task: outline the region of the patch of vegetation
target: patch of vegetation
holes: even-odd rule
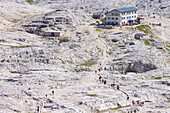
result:
[[[116,108],[111,108],[109,109],[115,110],[123,108],[130,107],[130,105],[126,105],[128,106],[119,106]]]
[[[150,45],[150,42],[147,40],[145,40],[144,44],[145,42],[145,45]]]
[[[148,25],[142,25],[135,27],[138,29],[136,30],[142,31],[146,34],[149,34],[150,32],[150,38],[154,38],[154,37],[158,38],[151,30],[150,26]]]
[[[148,34],[148,29],[150,29],[150,26],[148,25],[142,25],[135,27],[138,29],[136,30],[142,31],[147,34]]]
[[[12,48],[26,48],[31,46],[9,46]]]
[[[143,15],[138,15],[138,17],[143,17]]]
[[[95,94],[88,94],[85,96],[96,97],[98,96]]]
[[[101,18],[100,21],[106,20],[105,19],[105,18]]]
[[[170,47],[170,43],[168,42],[166,42],[166,45],[169,49]]]
[[[153,79],[162,79],[162,77],[156,77]]]
[[[54,81],[58,81],[56,79],[51,78],[48,80]]]
[[[166,100],[168,101],[164,101],[170,103],[170,100]]]
[[[30,4],[36,3],[32,0],[26,0],[26,2],[28,2]]]
[[[96,64],[94,61],[94,59],[93,59],[86,61],[86,62],[79,65],[75,65],[78,66],[85,66],[89,67]]]
[[[56,81],[64,82],[67,80],[58,80]]]
[[[51,89],[55,88],[54,87],[49,85],[48,87]]]
[[[130,107],[130,105],[126,105],[128,106],[119,106],[115,108],[111,108],[104,110],[100,111],[102,112],[105,112],[111,110],[117,110],[123,108]]]
[[[107,38],[107,35],[106,35],[102,38]]]
[[[46,81],[40,80],[38,80],[39,84],[40,82],[44,82]]]
[[[102,31],[102,29],[96,29],[96,31]]]
[[[13,19],[12,22],[16,23],[22,20],[18,19]]]
[[[157,46],[155,44],[151,44],[151,46]]]
[[[145,88],[149,86],[146,85],[141,85],[141,87]]]

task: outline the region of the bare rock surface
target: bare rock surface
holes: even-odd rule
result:
[[[150,1],[146,0],[142,1],[136,1],[130,4],[125,0],[121,0],[116,4],[112,1],[84,0],[77,2],[73,0],[50,0],[31,5],[23,1],[14,3],[10,1],[0,1],[0,30],[0,113],[26,113],[37,112],[37,108],[43,112],[66,113],[93,113],[97,112],[102,113],[127,113],[136,109],[140,113],[168,113],[170,110],[170,92],[169,88],[170,84],[170,77],[169,32],[168,13],[168,0]],[[151,38],[149,34],[143,39],[139,40],[135,39],[134,35],[142,31],[133,30],[128,26],[121,28],[115,27],[112,29],[103,29],[97,30],[97,27],[91,24],[96,21],[89,16],[90,13],[100,10],[108,4],[108,9],[114,5],[115,8],[122,6],[123,3],[129,4],[127,6],[137,5],[141,11],[147,12],[148,7],[151,7],[151,13],[155,13],[160,6],[161,12],[157,12],[159,17],[164,11],[166,15],[161,20],[158,16],[154,20],[155,23],[161,22],[163,26],[154,26],[150,25],[151,30],[157,35]],[[63,27],[63,32],[72,38],[65,42],[61,42],[60,38],[38,36],[34,33],[27,33],[22,25],[28,25],[38,21],[41,23],[41,19],[52,16],[56,16],[56,9],[61,15],[68,16],[72,21],[71,25],[63,23],[47,26],[58,30]],[[154,19],[147,16],[145,23],[148,25]],[[99,80],[99,76],[107,83],[105,84]],[[40,6],[46,6],[47,8],[42,7]],[[55,10],[47,9],[54,8]]]

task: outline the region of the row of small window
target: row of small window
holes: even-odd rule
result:
[[[134,18],[136,18],[136,14],[135,16],[128,16],[127,19]],[[122,20],[126,19],[126,17],[122,17],[121,16]]]
[[[114,22],[108,21],[107,24],[111,24],[118,25],[120,24],[118,22]]]
[[[131,11],[133,12],[122,13],[122,15],[129,14],[136,14],[138,12],[135,11]]]
[[[127,22],[124,21],[120,23],[124,24]],[[136,21],[135,20],[131,21],[135,23]]]
[[[113,13],[110,15],[115,16],[113,15],[119,16],[119,13]]]
[[[122,22],[122,24],[125,24],[125,22]]]
[[[114,20],[119,20],[119,18],[117,16],[116,18],[112,17],[107,17],[107,19]]]

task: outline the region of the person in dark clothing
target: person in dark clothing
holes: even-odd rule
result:
[[[127,100],[129,100],[129,96],[127,96]]]
[[[106,82],[108,81],[104,80],[104,84],[108,83]]]
[[[104,69],[105,70],[107,70],[106,66]]]
[[[97,71],[94,72],[97,73]]]
[[[135,103],[133,99],[132,104],[133,106]]]
[[[136,113],[136,109],[135,108],[134,113]]]
[[[39,106],[37,106],[37,112],[39,113]]]
[[[117,90],[119,90],[119,86],[117,84]]]
[[[103,84],[104,82],[104,80],[102,79]]]
[[[99,78],[100,83],[102,78],[100,75]]]
[[[54,89],[52,92],[52,95],[54,95]]]

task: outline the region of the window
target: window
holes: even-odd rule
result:
[[[136,15],[136,10],[135,13]]]
[[[126,19],[124,18],[126,17],[122,17],[122,20]]]
[[[133,19],[133,16],[132,17]]]
[[[124,20],[122,23],[123,24],[125,24]]]
[[[136,18],[136,15],[133,17]]]
[[[125,13],[122,13],[122,15],[125,15]]]
[[[111,18],[114,20],[114,17]]]
[[[119,20],[119,18],[116,18],[116,20]]]
[[[115,13],[112,13],[112,17],[114,14]]]

